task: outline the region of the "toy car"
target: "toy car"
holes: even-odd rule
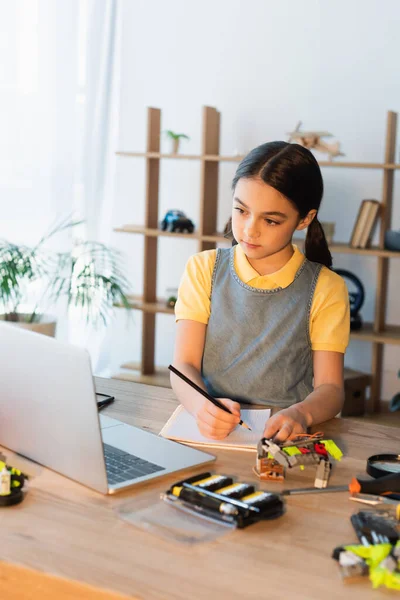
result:
[[[162,231],[177,232],[184,233],[182,232],[193,233],[194,229],[194,224],[182,211],[178,210],[169,210],[166,214],[160,225]]]

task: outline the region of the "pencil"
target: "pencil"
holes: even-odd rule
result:
[[[171,365],[167,368],[172,371],[172,372],[183,380],[194,389],[206,398],[213,404],[219,408],[230,414],[232,414],[230,410],[223,404],[200,387],[185,375],[177,369]],[[251,428],[241,420],[238,424],[251,431]]]

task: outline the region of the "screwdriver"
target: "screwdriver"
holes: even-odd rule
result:
[[[356,478],[353,478],[348,488],[352,495],[353,494],[362,493],[378,495],[387,495],[400,493],[400,473],[395,473],[375,479],[367,480],[360,480]]]

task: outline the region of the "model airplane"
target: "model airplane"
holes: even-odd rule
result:
[[[294,131],[288,133],[289,137],[289,142],[294,142],[308,149],[313,149],[328,154],[330,160],[337,156],[345,156],[340,150],[340,146],[339,142],[328,144],[320,139],[324,137],[332,137],[332,133],[321,131],[313,131],[305,132],[300,130],[301,122],[299,122]]]

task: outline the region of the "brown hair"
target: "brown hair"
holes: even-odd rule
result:
[[[311,152],[302,146],[281,141],[276,141],[263,144],[253,149],[240,163],[235,174],[232,184],[233,191],[241,178],[260,178],[287,198],[297,210],[301,219],[305,218],[310,210],[319,210],[323,194],[323,182],[321,172],[317,161]],[[316,216],[308,227],[305,243],[305,255],[311,261],[320,263],[328,267],[332,267],[332,259],[322,226]],[[232,237],[233,244],[237,243],[233,237],[230,218],[224,230],[226,237]]]

